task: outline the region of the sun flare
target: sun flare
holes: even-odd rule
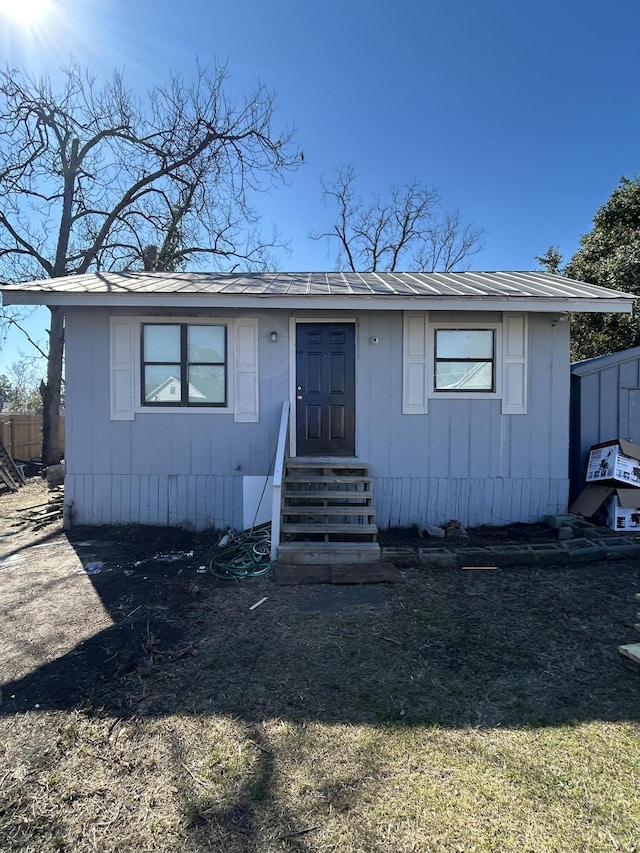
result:
[[[0,16],[9,18],[18,24],[27,27],[33,26],[39,22],[45,17],[51,6],[51,0],[0,0]]]

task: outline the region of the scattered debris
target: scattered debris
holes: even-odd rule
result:
[[[640,643],[635,643],[633,644],[626,644],[619,647],[618,651],[640,665]],[[640,593],[636,593],[634,597],[636,601],[640,602]],[[640,624],[635,624],[634,626],[636,630],[640,630]],[[636,614],[636,618],[640,619],[640,614]]]
[[[435,538],[445,538],[445,529],[434,525],[426,525],[419,528],[419,535],[424,538],[428,537]]]
[[[623,645],[618,648],[619,652],[632,660],[640,665],[640,643],[633,644]]]
[[[319,828],[317,825],[300,830],[279,836],[278,836],[277,840],[280,841],[292,838],[315,831]]]
[[[499,568],[495,565],[479,566],[475,566],[469,565],[471,566],[461,566],[462,570],[496,570]]]
[[[159,553],[154,555],[153,559],[158,561],[167,562],[173,562],[187,558],[192,558],[194,553],[193,550],[186,552],[182,551],[174,552],[170,552],[165,554]],[[145,561],[139,561],[134,565],[138,565]]]
[[[87,575],[95,575],[100,573],[104,564],[102,561],[97,561],[88,563],[84,567]]]
[[[254,610],[268,600],[268,596],[265,596],[258,601],[249,608],[249,610]]]
[[[451,519],[447,524],[445,528],[445,538],[469,539],[469,535],[459,520]]]
[[[47,502],[19,509],[23,520],[34,525],[34,530],[37,530],[62,518],[64,507],[64,487],[57,487],[51,491]]]

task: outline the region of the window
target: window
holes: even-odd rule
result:
[[[225,325],[194,325],[183,323],[142,323],[141,351],[142,383],[142,406],[219,407],[227,406],[227,330]]]
[[[441,329],[435,329],[435,360],[434,391],[439,392],[492,392],[496,391],[495,370],[495,331],[491,329]]]

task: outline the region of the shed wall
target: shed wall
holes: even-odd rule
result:
[[[584,475],[588,453],[592,445],[620,437],[640,445],[640,348],[636,348],[578,365],[571,375],[571,461],[570,466],[571,496],[576,497],[584,487]]]
[[[527,415],[502,415],[500,399],[430,399],[428,414],[402,415],[402,312],[372,311],[359,314],[357,325],[357,369],[356,450],[358,458],[369,463],[373,477],[377,520],[380,528],[442,522],[454,517],[469,525],[538,521],[545,513],[566,510],[568,485],[569,345],[567,324],[554,324],[551,315],[529,315],[528,404]],[[242,476],[267,476],[275,448],[282,401],[289,398],[289,315],[288,311],[249,312],[259,320],[260,422],[235,424],[232,414],[138,412],[132,421],[109,421],[109,312],[105,309],[73,309],[67,315],[67,501],[73,501],[74,523],[113,523],[190,524],[198,528],[242,526]],[[277,343],[270,341],[270,331],[278,331]],[[317,319],[318,313],[308,312],[306,319]],[[372,337],[380,339],[377,346],[369,344]]]

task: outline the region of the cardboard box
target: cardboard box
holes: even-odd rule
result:
[[[607,523],[610,528],[616,530],[640,530],[640,493],[633,489],[619,489],[608,499],[607,506]]]
[[[621,439],[593,445],[589,453],[585,480],[589,483],[602,483],[615,484],[619,483],[625,486],[640,487],[640,446]]]
[[[640,491],[635,488],[624,489],[601,485],[588,485],[568,509],[573,513],[600,520],[613,530],[628,531],[632,530],[640,531]]]

